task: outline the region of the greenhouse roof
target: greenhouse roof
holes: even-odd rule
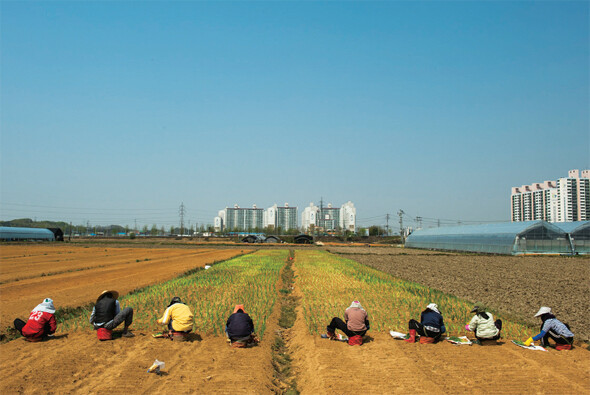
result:
[[[556,226],[563,230],[564,232],[569,233],[574,233],[586,228],[590,228],[590,221],[576,221],[574,222],[568,222],[552,223]]]
[[[515,236],[524,233],[529,230],[540,226],[544,226],[557,233],[566,233],[565,230],[541,220],[536,221],[529,221],[513,222],[497,223],[473,225],[468,225],[440,227],[421,229],[414,232],[409,236],[416,235],[434,235],[472,235],[476,234],[481,235],[496,235],[500,234],[507,235],[513,235]]]

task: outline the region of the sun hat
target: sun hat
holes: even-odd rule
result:
[[[437,304],[433,303],[431,303],[427,306],[427,310],[428,309],[432,310],[440,314],[440,310],[439,312]]]
[[[175,296],[176,297],[173,297],[169,305],[167,306],[169,307],[176,303],[182,303],[181,299],[179,297]]]
[[[485,312],[485,308],[480,304],[476,304],[470,312],[471,313],[481,313]]]
[[[99,296],[97,299],[97,302],[102,299],[105,295],[109,293],[112,294],[112,295],[114,299],[118,299],[119,295],[119,294],[117,291],[113,290],[104,290]]]
[[[552,314],[552,311],[550,307],[546,307],[544,306],[539,309],[539,310],[535,315],[534,317],[537,317],[547,313]]]

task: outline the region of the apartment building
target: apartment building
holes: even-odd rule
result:
[[[284,231],[292,229],[297,229],[297,219],[298,211],[297,207],[290,207],[288,203],[285,203],[283,207],[279,207],[276,203],[265,211],[263,224],[265,228],[274,229],[279,229]]]
[[[263,230],[263,223],[264,209],[257,207],[255,203],[252,208],[240,208],[237,204],[232,208],[225,208],[224,213],[223,229],[231,231],[237,230],[238,231],[247,231],[255,229]]]
[[[326,206],[315,206],[313,202],[302,211],[302,227],[303,231],[309,231],[312,224],[317,230],[328,232],[342,230],[356,231],[356,209],[353,203],[349,201],[341,206],[340,208],[334,206],[330,203]]]
[[[511,222],[523,221],[542,220],[550,222],[568,222],[585,220],[589,218],[590,170],[583,170],[580,177],[579,170],[570,170],[567,177],[561,178],[556,181],[546,181],[512,188],[511,199]]]

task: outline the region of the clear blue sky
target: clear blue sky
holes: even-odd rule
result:
[[[590,168],[589,73],[589,2],[171,2],[1,2],[1,168],[0,217],[4,220],[24,217],[104,224],[177,225],[180,202],[186,204],[187,222],[211,223],[218,210],[232,205],[265,207],[286,202],[301,208],[322,198],[339,206],[350,199],[356,205],[359,225],[385,224],[385,214],[405,210],[408,223],[414,216],[471,221],[509,220],[510,187],[567,176],[567,170]]]

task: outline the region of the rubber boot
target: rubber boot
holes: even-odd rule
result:
[[[410,329],[409,332],[410,337],[409,338],[404,340],[405,342],[410,343],[415,343],[416,331],[417,330]]]

